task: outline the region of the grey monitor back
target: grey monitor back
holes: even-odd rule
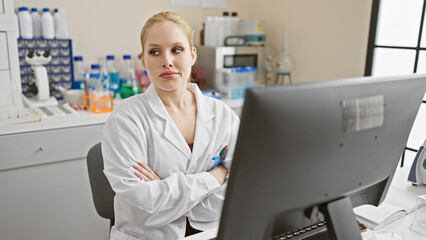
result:
[[[217,239],[268,239],[280,232],[290,231],[317,221],[324,213],[331,239],[360,239],[352,208],[365,203],[377,205],[384,198],[403,150],[426,89],[426,76],[414,74],[407,76],[377,77],[364,77],[285,86],[259,88],[247,90],[236,147]],[[344,203],[333,208],[332,202]]]

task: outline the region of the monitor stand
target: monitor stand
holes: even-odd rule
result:
[[[320,211],[324,214],[330,239],[335,240],[362,240],[359,228],[354,215],[351,201],[348,197],[344,197],[335,201],[329,202],[324,205],[320,207]]]

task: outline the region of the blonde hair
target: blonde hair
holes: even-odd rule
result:
[[[178,25],[186,35],[189,42],[190,48],[191,50],[193,47],[193,31],[190,26],[186,19],[182,16],[176,13],[168,11],[164,11],[156,14],[149,18],[142,29],[140,36],[141,43],[142,49],[142,55],[144,52],[144,44],[146,40],[147,36],[147,31],[156,23],[169,21],[174,23]]]

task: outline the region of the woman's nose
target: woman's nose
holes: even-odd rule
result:
[[[169,68],[173,66],[173,59],[171,55],[169,54],[164,54],[163,57],[162,67],[167,68]]]

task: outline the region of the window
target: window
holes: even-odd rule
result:
[[[426,35],[425,12],[426,0],[373,0],[372,7],[365,73],[366,76],[380,76],[415,73],[426,73]],[[408,159],[413,160],[416,153],[425,140],[426,136],[426,96],[425,96],[414,124],[401,161],[401,167],[404,163],[404,159]]]

